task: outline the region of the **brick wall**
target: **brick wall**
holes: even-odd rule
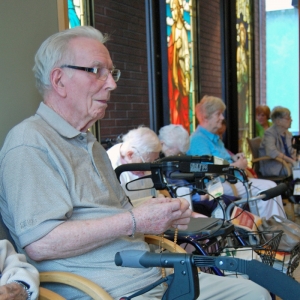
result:
[[[221,73],[221,41],[220,18],[220,0],[208,1],[202,0],[199,1],[200,9],[199,27],[200,33],[200,74],[199,83],[200,99],[205,95],[212,95],[222,98]]]
[[[128,130],[143,124],[149,127],[149,107],[148,98],[147,65],[146,31],[145,14],[145,2],[140,0],[123,1],[119,0],[94,0],[95,23],[95,27],[103,33],[109,33],[110,39],[106,44],[115,66],[122,70],[121,78],[117,84],[118,88],[112,93],[105,118],[100,121],[100,126],[101,138],[111,137],[115,137],[122,133],[127,133]]]
[[[114,137],[142,124],[148,126],[150,123],[147,74],[147,55],[146,34],[145,1],[141,0],[133,0],[129,1],[117,0],[112,1],[108,0],[94,0],[95,23],[95,27],[104,33],[109,33],[112,39],[106,44],[111,54],[114,64],[121,69],[122,73],[117,90],[112,93],[111,100],[104,119],[100,121],[100,130],[101,138]],[[200,67],[198,88],[199,92],[199,100],[206,94],[222,97],[221,43],[220,0],[198,0],[199,7],[199,22],[198,26],[200,43],[199,56],[199,69]],[[264,78],[264,74],[256,72],[256,84],[259,84],[255,91],[256,98],[263,102],[266,97],[261,90],[265,91],[265,83],[260,80]],[[259,61],[259,57],[263,51],[256,39],[256,60]],[[259,31],[258,22],[258,18],[256,17],[255,33]]]

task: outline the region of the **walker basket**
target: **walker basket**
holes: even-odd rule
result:
[[[249,232],[245,231],[241,231],[240,232],[238,228],[234,233],[230,233],[227,237],[217,240],[214,244],[202,245],[209,254],[213,256],[219,256],[219,255],[236,257],[242,259],[249,260],[256,259],[269,266],[273,266],[275,259],[276,252],[278,248],[281,239],[282,231],[253,231]],[[225,271],[222,273],[226,276],[231,275],[235,276],[240,275],[244,277],[248,276],[244,274],[239,274]],[[208,268],[200,268],[205,272],[211,273],[211,270]]]
[[[295,269],[299,266],[300,256],[300,243],[299,243],[289,252],[276,252],[275,261],[273,267],[278,270],[286,274],[291,277],[293,277],[293,273]]]

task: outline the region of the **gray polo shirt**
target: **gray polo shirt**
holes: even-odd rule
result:
[[[10,131],[0,152],[0,204],[2,216],[12,235],[20,252],[26,254],[23,249],[27,245],[43,237],[60,224],[69,220],[85,220],[105,217],[123,212],[127,203],[127,199],[116,177],[106,152],[90,132],[84,133],[80,132],[74,128],[45,104],[41,103],[36,115],[25,120],[16,126]],[[27,258],[40,271],[56,270],[73,272],[88,278],[105,288],[112,296],[116,298],[147,285],[157,280],[160,275],[158,269],[139,269],[123,268],[115,266],[114,257],[117,251],[129,249],[148,250],[148,246],[140,236],[134,239],[124,236],[94,250],[79,256],[37,263]],[[55,290],[68,299],[82,299],[77,291],[64,289]]]

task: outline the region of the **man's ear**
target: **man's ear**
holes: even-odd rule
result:
[[[50,80],[53,88],[61,97],[65,97],[66,95],[66,90],[63,81],[63,77],[64,73],[61,68],[56,68],[52,70],[50,76]]]

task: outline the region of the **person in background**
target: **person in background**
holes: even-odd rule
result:
[[[221,126],[217,131],[217,136],[218,134],[220,138],[223,142],[225,132],[226,132],[227,127],[227,123],[225,119],[223,119],[221,125]],[[231,153],[233,152],[230,152],[228,149],[229,153]]]
[[[226,108],[226,106],[223,101],[219,98],[211,96],[204,96],[196,106],[196,114],[199,124],[196,130],[191,136],[191,141],[190,148],[187,153],[189,155],[210,155],[218,157],[228,162],[232,166],[236,167],[243,170],[247,168],[247,160],[242,152],[232,156],[229,154],[218,134],[218,130],[222,127],[222,122],[224,118],[223,114]],[[258,210],[260,217],[264,217],[268,218],[275,214],[285,217],[281,196],[277,196],[276,198],[266,201],[258,200],[257,203]],[[223,184],[224,194],[234,196],[243,197],[241,198],[247,197],[247,192],[243,183],[239,181],[235,184],[231,185],[226,180]],[[250,190],[251,188],[252,195],[256,195],[262,190],[269,189],[276,186],[274,182],[267,180],[263,180],[255,178],[248,178],[251,185]]]
[[[263,138],[264,132],[273,124],[271,123],[273,122],[269,121],[270,117],[270,109],[268,106],[264,105],[260,105],[256,107],[256,136]]]
[[[162,146],[162,152],[164,156],[168,156],[185,155],[190,146],[190,137],[188,132],[184,129],[182,125],[177,125],[171,124],[160,128],[159,133],[159,138],[161,142]],[[190,203],[192,200],[192,207],[194,211],[204,215],[210,217],[212,212],[217,206],[217,201],[209,201],[208,194],[201,194],[192,191],[193,188],[190,182],[182,179],[170,179],[168,176],[168,181],[178,187],[188,187],[192,190],[188,191],[182,191],[186,198]],[[224,196],[224,201],[226,206],[230,204],[235,199],[228,196]],[[189,193],[189,195],[186,194]]]
[[[43,98],[36,114],[17,125],[9,132],[0,153],[0,206],[4,221],[14,239],[19,252],[23,252],[39,271],[69,271],[87,278],[104,288],[115,299],[125,297],[161,279],[162,275],[159,268],[123,268],[116,266],[114,262],[116,253],[121,250],[133,250],[150,251],[149,245],[144,241],[144,234],[161,234],[171,227],[186,231],[190,218],[198,215],[189,209],[189,203],[183,198],[163,198],[149,199],[137,207],[131,206],[123,189],[117,179],[105,150],[88,129],[98,120],[103,118],[110,99],[110,93],[117,87],[116,83],[120,76],[120,70],[115,69],[108,50],[104,45],[105,37],[95,28],[88,26],[79,26],[54,34],[44,41],[36,54],[34,70],[38,88]],[[249,280],[217,276],[201,272],[199,275],[201,299],[232,299],[255,300],[272,299],[267,290]],[[69,300],[78,299],[84,300],[89,298],[78,290],[68,286],[52,284],[48,287]],[[161,299],[167,287],[163,283],[135,299],[140,300]]]
[[[0,240],[0,270],[1,274],[0,285],[0,300],[34,300],[38,298],[39,284],[39,274],[37,270],[30,264],[26,261],[26,257],[22,254],[16,253],[12,244],[7,240]]]
[[[152,162],[158,158],[162,147],[160,142],[155,132],[150,129],[151,128],[141,126],[141,127],[131,130],[122,137],[122,143],[116,144],[106,151],[114,169],[116,169],[118,166],[131,163],[139,163]],[[154,185],[151,179],[145,179],[135,180],[146,175],[145,171],[127,171],[121,173],[119,180],[126,194],[134,206],[153,196],[158,196],[157,192],[153,189],[146,188]],[[127,183],[132,181],[137,180],[129,185],[131,190],[130,192],[126,187]],[[145,190],[138,191],[138,189],[143,189]]]
[[[269,156],[272,158],[278,158],[286,162],[291,168],[297,165],[296,158],[296,150],[292,146],[292,134],[288,130],[291,126],[292,120],[290,110],[284,107],[278,106],[273,109],[271,113],[271,117],[273,124],[271,127],[266,130],[259,149],[259,156]],[[260,163],[260,171],[263,176],[287,176],[287,170],[283,166],[281,162],[273,160],[261,160]]]
[[[174,156],[182,154],[185,154],[189,147],[190,142],[189,141],[189,134],[187,130],[181,125],[177,125],[172,124],[168,125],[167,125],[160,128],[158,136],[162,146],[162,153],[166,156]]]
[[[226,132],[227,128],[227,123],[225,119],[223,119],[222,122],[222,126],[218,129],[217,133],[222,141],[223,141],[225,132]],[[258,177],[255,171],[251,168],[247,166],[245,170],[248,177],[258,178]],[[234,161],[235,158],[235,154],[228,149],[227,150],[228,152]]]

